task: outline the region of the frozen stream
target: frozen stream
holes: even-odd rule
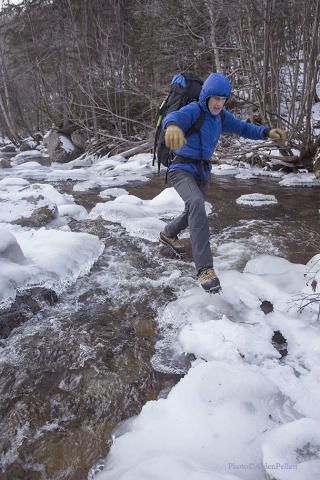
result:
[[[1,341],[0,396],[0,427],[3,445],[0,480],[60,480],[86,480],[91,467],[108,453],[108,440],[115,426],[121,421],[138,413],[147,400],[163,396],[189,367],[190,358],[176,354],[157,330],[157,314],[183,290],[197,285],[189,252],[185,262],[175,259],[157,244],[129,236],[119,224],[98,220],[74,221],[70,223],[71,230],[93,233],[104,239],[106,249],[90,273],[76,282],[53,306],[45,308],[30,320],[13,331],[9,338]],[[261,253],[281,256],[295,263],[307,263],[319,250],[319,188],[281,187],[274,179],[262,178],[238,180],[230,176],[214,176],[208,200],[214,208],[210,218],[212,233],[212,247],[219,266],[226,262],[233,268],[241,270],[249,259]],[[166,187],[163,179],[153,176],[148,183],[125,187],[129,193],[143,199],[152,199]],[[276,195],[278,203],[257,208],[235,203],[242,194],[258,193]],[[89,193],[73,192],[74,200],[89,210],[99,201],[98,191]],[[72,182],[54,184],[59,191],[64,192],[71,190]],[[177,269],[182,274],[174,277]]]

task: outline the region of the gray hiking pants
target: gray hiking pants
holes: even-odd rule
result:
[[[208,189],[208,181],[204,185],[190,173],[183,170],[176,170],[169,173],[170,182],[185,203],[185,208],[182,214],[177,217],[168,225],[164,228],[165,236],[174,237],[189,226],[193,257],[197,272],[203,269],[209,268],[213,268],[213,258],[209,241],[209,226],[207,216],[205,209],[205,199]]]

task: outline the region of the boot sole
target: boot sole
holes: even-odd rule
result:
[[[221,285],[219,283],[219,285],[211,287],[212,288],[205,288],[201,285],[205,292],[212,294],[219,293],[222,289]]]
[[[176,249],[169,243],[164,240],[160,237],[159,236],[159,241],[164,245],[169,247],[176,255],[176,256],[180,258],[184,258],[186,256],[186,252],[181,253],[181,252],[176,251]]]
[[[211,294],[221,293],[219,292],[222,291],[222,287],[220,286],[218,287],[216,287],[209,290],[204,290],[207,292]]]

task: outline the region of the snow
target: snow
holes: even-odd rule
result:
[[[75,148],[73,144],[69,139],[62,135],[60,135],[59,137],[62,145],[62,147],[67,153],[71,153]]]
[[[295,264],[278,256],[262,254],[249,259],[243,271],[236,270],[232,257],[237,258],[240,246],[229,242],[221,247],[217,270],[223,289],[220,295],[209,295],[192,279],[184,284],[175,300],[168,303],[158,312],[159,338],[152,361],[155,370],[179,373],[179,360],[183,377],[165,398],[147,402],[140,414],[124,423],[117,432],[103,471],[93,467],[87,478],[101,480],[261,480],[271,477],[278,480],[318,480],[320,473],[320,338],[319,305],[315,302],[300,310],[299,294],[311,295],[316,282],[320,281],[319,264],[320,255],[314,256],[307,265]],[[153,248],[167,219],[182,212],[183,204],[173,188],[166,188],[152,200],[143,200],[127,192],[124,187],[131,181],[147,182],[149,173],[154,173],[151,154],[139,154],[127,161],[120,155],[111,158],[91,159],[68,164],[35,168],[33,162],[15,164],[12,169],[0,169],[1,219],[0,224],[0,309],[10,306],[18,293],[32,286],[45,286],[61,293],[80,276],[87,275],[104,250],[104,243],[95,235],[71,232],[67,219],[91,220],[99,218],[122,226],[130,237],[148,240]],[[30,216],[30,210],[23,200],[26,195],[42,196],[44,204],[56,207],[57,219],[40,228],[29,228],[9,223],[12,219]],[[53,185],[42,183],[39,178],[47,182],[70,179],[75,182],[74,192],[100,188],[103,201],[98,203],[88,212],[76,203],[72,195],[61,194]],[[278,172],[277,177],[282,188],[299,184],[316,187],[320,185],[313,175],[303,172],[287,177]],[[274,197],[258,193],[238,198],[243,205],[266,208],[277,201]],[[171,262],[163,276],[157,280],[160,286],[169,285],[181,276],[179,260]],[[248,168],[248,172],[234,166],[213,169],[219,175],[266,175],[270,173]],[[281,331],[287,342],[288,355],[282,358],[272,339],[275,331]],[[273,310],[266,314],[260,309],[263,301],[271,302]],[[183,367],[183,356],[194,358],[190,369]],[[170,350],[173,358],[166,361],[166,353]],[[207,203],[207,213],[213,208]]]
[[[270,473],[277,479],[315,480],[319,478],[320,446],[319,436],[320,394],[320,330],[312,311],[299,316],[296,310],[287,310],[292,291],[297,291],[305,285],[305,266],[292,264],[284,259],[263,255],[249,262],[244,273],[229,271],[218,272],[224,289],[221,295],[211,297],[197,288],[189,289],[175,301],[170,303],[159,316],[159,324],[162,330],[177,330],[171,345],[185,353],[192,353],[196,359],[184,378],[172,389],[167,398],[147,403],[140,414],[128,423],[127,431],[115,439],[104,471],[94,477],[98,480],[116,480],[146,478],[154,480],[196,478],[233,478],[253,480],[265,479],[265,473]],[[272,333],[280,327],[288,341],[289,358],[287,365],[281,361],[281,356],[271,343]],[[258,306],[265,297],[273,303],[274,311],[266,316]],[[234,318],[228,318],[226,313],[232,305]]]
[[[280,480],[300,480],[301,478],[310,479],[314,479],[319,477],[320,467],[319,449],[320,443],[320,422],[309,418],[302,418],[288,424],[279,427],[267,434],[265,443],[262,445],[263,459],[270,470],[273,465],[283,465],[276,477]]]
[[[35,168],[37,165],[40,169],[41,167],[40,165],[37,161],[37,157],[41,157],[43,156],[40,151],[36,150],[28,150],[30,151],[26,151],[18,153],[12,159],[12,164],[13,166],[20,165],[22,169],[24,166],[25,162],[27,162],[27,168]],[[29,161],[27,160],[31,159],[34,161]]]
[[[294,173],[289,174],[280,181],[279,184],[285,186],[313,186],[314,184],[312,176],[309,175],[304,172],[294,174]]]
[[[48,199],[42,197],[38,197],[38,195],[31,195],[26,192],[28,191],[21,191],[19,192],[10,192],[9,194],[3,193],[0,194],[1,209],[0,216],[0,222],[12,222],[22,218],[23,217],[30,217],[33,212],[36,208],[42,208],[46,207],[54,214],[56,206]],[[38,200],[36,204],[37,198]]]
[[[162,219],[171,218],[183,212],[184,204],[182,200],[173,188],[167,188],[156,197],[151,200],[142,200],[132,195],[118,195],[113,202],[99,203],[90,211],[90,218],[96,218],[100,216],[105,220],[120,223],[126,230],[129,235],[135,237],[139,237],[152,242],[158,242],[158,237],[159,231],[163,229],[166,224]],[[206,203],[206,210],[208,213],[212,210],[210,204]]]
[[[22,292],[30,287],[39,286],[50,288],[58,293],[62,292],[79,277],[87,274],[104,250],[104,243],[96,236],[84,233],[75,233],[70,231],[64,218],[68,217],[85,219],[89,216],[83,207],[75,203],[71,195],[62,194],[50,184],[30,183],[28,179],[33,178],[34,165],[32,161],[20,164],[20,160],[12,162],[13,168],[0,170],[0,200],[1,204],[0,217],[0,309],[9,307],[15,299],[18,292]],[[45,208],[52,213],[52,220],[42,228],[33,228],[21,227],[13,223],[22,219],[30,218],[34,211],[41,208]],[[37,163],[37,176],[39,172],[38,167],[44,172],[44,177],[48,182],[53,172],[53,168],[43,167]],[[20,159],[32,155],[36,158],[40,155],[38,151],[29,151],[19,155]],[[82,179],[86,172],[80,172]]]
[[[116,197],[124,195],[127,195],[128,193],[125,189],[121,188],[110,188],[108,189],[102,190],[99,195],[100,195],[101,198],[107,199],[111,197]]]
[[[274,195],[266,195],[260,194],[256,193],[258,194],[251,194],[243,195],[235,201],[239,204],[255,206],[268,205],[277,203],[277,200]]]
[[[90,234],[41,229],[37,230],[31,229],[14,228],[0,224],[0,235],[2,239],[0,254],[0,300],[0,308],[9,306],[16,297],[17,292],[31,287],[38,286],[50,288],[59,293],[63,291],[80,276],[87,274],[103,250],[103,245],[99,238]]]

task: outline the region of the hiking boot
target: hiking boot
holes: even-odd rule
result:
[[[200,281],[202,288],[207,292],[212,293],[216,293],[220,291],[221,287],[219,279],[212,268],[208,268],[203,270],[199,272],[198,277]]]
[[[169,237],[165,235],[164,231],[161,231],[160,234],[159,238],[160,242],[168,246],[180,257],[185,256],[186,252],[185,248],[181,241],[176,237]]]

